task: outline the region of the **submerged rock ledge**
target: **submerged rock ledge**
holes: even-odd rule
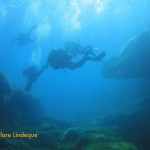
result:
[[[124,141],[121,137],[119,137],[115,131],[114,127],[107,128],[91,129],[84,129],[77,126],[72,123],[55,119],[49,116],[45,116],[44,117],[40,100],[25,92],[21,90],[12,84],[6,79],[2,73],[0,73],[0,131],[1,135],[0,140],[0,149],[5,150],[137,150],[136,146],[129,142]],[[14,132],[15,136],[11,136]],[[31,138],[31,134],[35,136]]]
[[[21,90],[14,85],[10,83],[9,82],[1,72],[0,74],[0,115],[1,125],[4,124],[13,125],[15,122],[24,123],[22,124],[27,123],[31,124],[35,122],[37,118],[42,112],[42,108],[40,100],[37,98],[36,98],[30,94],[27,93]]]
[[[129,40],[121,49],[119,56],[113,57],[105,63],[103,69],[103,73],[104,77],[109,78],[120,78],[124,79],[137,78],[143,77],[144,78],[149,78],[150,80],[150,29],[149,29],[142,33],[138,36]]]

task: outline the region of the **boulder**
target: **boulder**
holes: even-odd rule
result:
[[[143,77],[144,78],[150,78],[150,29],[148,30],[147,30],[138,36],[129,40],[121,49],[121,50],[118,56],[110,58],[104,65],[103,69],[103,73],[104,77],[109,78],[120,78],[124,79],[137,78]]]

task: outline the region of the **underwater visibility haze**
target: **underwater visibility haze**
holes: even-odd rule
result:
[[[25,149],[27,144],[29,149],[76,150],[149,150],[150,134],[150,121],[149,117],[150,107],[150,0],[50,0],[0,0],[0,119],[2,120],[0,124],[0,149]],[[22,132],[21,125],[24,132],[38,132],[39,138],[28,141],[23,144],[20,138],[16,143],[11,139],[1,138],[2,132],[6,132],[4,126],[8,128],[8,132],[13,130]],[[22,148],[18,144],[22,143]],[[35,130],[31,126],[37,128]]]

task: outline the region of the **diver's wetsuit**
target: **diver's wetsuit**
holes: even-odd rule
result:
[[[25,91],[28,91],[26,92],[30,91],[30,90],[32,86],[33,82],[35,82],[37,78],[38,72],[35,66],[32,66],[24,70],[23,71],[23,76],[27,78],[27,83],[25,87]]]
[[[12,40],[11,45],[13,45],[17,40],[18,44],[18,45],[23,46],[29,43],[32,43],[36,41],[36,38],[32,39],[31,40],[30,36],[35,29],[37,28],[37,24],[36,24],[33,26],[32,27],[29,31],[28,33],[20,33],[17,37]]]
[[[58,50],[52,50],[50,53],[47,61],[50,66],[55,69],[60,69],[60,68],[64,69],[62,68],[67,68],[71,65],[71,61],[73,57],[72,55],[67,53],[65,50],[61,49],[56,49]]]
[[[91,53],[90,51],[85,54],[82,59],[77,62],[73,62],[71,61],[73,57],[73,56],[67,53],[66,52],[65,50],[61,49],[57,50],[52,50],[49,56],[48,60],[48,64],[54,69],[62,69],[66,68],[70,69],[81,68],[83,66],[86,61],[98,61],[102,60],[105,55],[105,54],[104,50],[100,55],[96,56],[92,57],[94,56],[89,56],[90,52]]]
[[[88,54],[87,54],[79,61],[75,63],[74,62],[72,68],[69,69],[79,68],[83,66],[86,61],[99,61],[103,59],[103,57],[107,54],[103,51],[102,53],[97,56],[93,57],[94,56],[88,56]]]
[[[78,55],[83,55],[83,56],[87,54],[85,53],[89,52],[90,55],[95,56],[96,56],[94,52],[93,51],[93,47],[89,45],[88,45],[82,48],[79,44],[78,48],[76,45],[75,48],[69,48],[71,49],[68,48],[64,50],[69,54],[73,55],[75,57]],[[76,43],[73,44],[78,45]]]
[[[67,68],[70,69],[81,68],[87,60],[88,61],[101,61],[105,55],[106,55],[104,51],[100,54],[97,56],[90,56],[91,52],[89,51],[84,55],[82,59],[81,59],[77,62],[73,62],[72,60],[73,56],[72,55],[67,53],[65,50],[61,49],[54,50],[54,48],[50,53],[46,63],[41,69],[37,72],[36,68],[32,67],[30,67],[24,71],[24,75],[27,76],[28,80],[25,89],[27,92],[31,90],[32,85],[44,70],[49,66],[56,70],[59,69],[63,69]]]

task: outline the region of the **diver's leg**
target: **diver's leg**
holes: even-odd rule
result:
[[[85,52],[83,53],[86,54],[88,53],[89,55],[96,56],[93,50],[95,49],[90,45],[88,45],[81,50]]]
[[[36,40],[36,38],[32,39],[29,39],[30,44],[31,43],[34,43]]]
[[[36,78],[40,76],[45,69],[48,68],[49,64],[47,61],[46,64],[41,68],[37,74]]]
[[[77,62],[71,62],[70,64],[67,68],[71,69],[80,68],[83,66],[87,59],[88,55],[85,55],[82,59]]]
[[[101,61],[104,57],[106,54],[103,50],[103,52],[97,56],[93,57],[88,56],[87,58],[87,62],[88,60],[91,61]]]
[[[70,66],[66,67],[70,69],[81,68],[83,66],[86,61],[101,61],[104,57],[106,54],[103,50],[103,52],[97,56],[94,57],[88,56],[88,53],[79,61],[75,63],[73,62],[71,62]]]
[[[25,88],[25,91],[28,92],[30,91],[32,87],[33,81],[27,81]]]
[[[35,24],[35,26],[34,24],[28,32],[28,36],[29,35],[38,27],[38,24]]]
[[[11,45],[12,45],[18,40],[18,36],[17,38],[15,38],[11,41]]]

